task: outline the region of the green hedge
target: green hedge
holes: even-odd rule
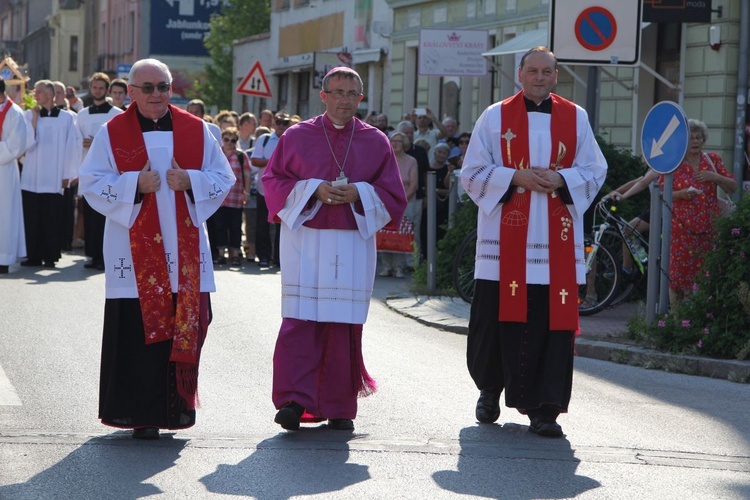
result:
[[[637,340],[646,345],[670,352],[694,354],[720,358],[745,360],[750,359],[750,258],[750,199],[746,197],[738,205],[737,211],[731,216],[717,221],[718,232],[713,251],[707,254],[692,295],[671,313],[657,319],[656,324],[646,324],[642,317],[630,322],[630,334]]]

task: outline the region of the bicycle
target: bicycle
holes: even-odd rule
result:
[[[647,252],[648,242],[641,234],[626,221],[614,213],[617,209],[615,204],[608,201],[598,205],[597,210],[604,219],[593,235],[593,239],[585,239],[586,271],[587,283],[579,286],[578,298],[579,302],[579,314],[586,316],[594,314],[608,307],[617,305],[626,299],[646,276],[646,263],[634,257],[633,260],[636,264],[633,277],[627,280],[622,277],[621,266],[623,251],[623,242],[627,242],[624,247],[634,255],[633,243],[626,237],[625,230],[629,229]],[[464,301],[471,303],[474,295],[474,274],[477,231],[473,230],[465,236],[458,248],[453,263],[452,275],[454,288]]]
[[[473,300],[475,285],[474,273],[475,267],[477,230],[475,229],[466,235],[459,246],[453,261],[452,275],[454,288],[462,299],[470,304]]]
[[[586,284],[579,285],[579,314],[585,316],[594,314],[608,307],[614,306],[626,300],[647,273],[647,257],[638,258],[638,246],[642,247],[644,255],[648,254],[648,240],[624,219],[616,214],[618,206],[614,200],[606,199],[598,204],[594,216],[594,232],[591,239],[585,242],[586,267]],[[634,263],[633,276],[625,279],[621,270],[623,251],[630,252]],[[596,225],[596,213],[603,219],[600,225]]]

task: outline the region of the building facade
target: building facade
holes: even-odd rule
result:
[[[271,29],[268,36],[252,37],[237,41],[234,48],[234,84],[236,89],[256,63],[260,62],[271,90],[271,97],[245,96],[235,92],[232,105],[238,110],[257,112],[265,108],[277,110],[281,108],[305,118],[320,114],[323,108],[319,95],[321,78],[329,68],[339,65],[352,66],[363,78],[365,98],[360,105],[360,112],[363,116],[369,111],[380,111],[390,106],[391,97],[387,91],[390,74],[388,62],[389,37],[392,30],[391,11],[384,0],[272,0]]]
[[[747,27],[747,6],[739,0],[722,1],[721,9],[711,9],[711,2],[699,2],[709,8],[710,18],[701,22],[644,22],[641,26],[640,63],[636,66],[597,66],[596,79],[591,82],[589,66],[562,64],[559,75],[558,93],[590,109],[588,86],[594,84],[596,106],[592,118],[595,130],[610,142],[639,154],[641,126],[649,109],[660,100],[671,100],[680,104],[688,117],[703,120],[711,132],[705,149],[719,152],[738,178],[745,178],[744,135],[747,94],[747,85],[738,88],[738,68],[747,68],[748,47],[740,47],[741,25]],[[532,46],[549,44],[550,0],[385,0],[393,10],[393,30],[389,55],[392,70],[389,91],[392,97],[388,114],[391,121],[413,107],[428,107],[441,116],[451,115],[458,118],[461,130],[470,131],[479,115],[487,106],[518,92],[515,77],[520,55]],[[491,49],[487,55],[489,67],[488,76],[471,78],[425,77],[418,72],[420,30],[425,28],[487,30]]]

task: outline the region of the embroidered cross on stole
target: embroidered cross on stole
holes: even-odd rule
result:
[[[527,322],[527,303],[526,258],[531,192],[519,187],[507,203],[502,206],[500,233],[500,290],[499,321]],[[555,192],[547,196],[549,228],[550,310],[550,330],[578,330],[578,313],[573,220],[567,207]],[[522,91],[503,101],[501,107],[501,118],[502,128],[508,130],[501,137],[501,150],[507,167],[521,169],[529,167],[529,124]],[[552,94],[551,134],[552,150],[549,167],[555,170],[571,167],[576,152],[576,106],[570,102]]]
[[[130,242],[136,280],[142,313],[146,344],[173,339],[170,361],[194,365],[198,364],[200,303],[199,230],[191,221],[184,192],[174,192],[175,199],[178,245],[178,294],[175,308],[160,225],[156,193],[148,193],[143,196],[141,209],[130,231]],[[148,155],[136,112],[137,107],[135,103],[129,106],[126,112],[111,119],[107,125],[115,162],[120,172],[140,171],[148,159]],[[171,105],[173,130],[174,156],[181,169],[200,169],[202,165],[204,141],[202,121]]]

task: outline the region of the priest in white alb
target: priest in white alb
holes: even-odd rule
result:
[[[353,117],[362,98],[362,79],[350,68],[339,67],[330,70],[323,80],[320,96],[326,108],[326,113],[289,128],[279,140],[263,176],[270,221],[281,222],[282,323],[274,353],[273,401],[278,411],[274,420],[285,429],[298,429],[300,423],[327,420],[330,428],[351,431],[357,411],[357,397],[372,392],[375,387],[365,368],[362,355],[362,327],[367,317],[376,269],[375,233],[384,226],[398,227],[407,202],[397,163],[388,139],[381,131]]]
[[[17,259],[26,255],[26,251],[19,169],[17,160],[24,152],[26,144],[26,123],[22,109],[11,100],[5,93],[5,81],[0,79],[0,142],[0,215],[0,274],[7,274],[10,266],[16,263]]]
[[[470,374],[481,393],[475,411],[477,421],[493,424],[500,416],[499,398],[504,390],[506,405],[530,417],[530,431],[545,437],[562,437],[562,428],[557,422],[558,414],[567,412],[572,390],[574,339],[578,326],[577,285],[585,283],[583,216],[606,179],[607,165],[590,126],[586,112],[574,103],[552,93],[557,84],[557,59],[547,47],[534,47],[521,58],[517,74],[524,90],[487,108],[477,120],[461,170],[462,185],[478,209],[475,295],[472,302],[467,345],[467,362]]]
[[[133,429],[133,438],[157,439],[160,429],[182,429],[194,425],[200,355],[211,316],[209,293],[215,291],[212,263],[204,222],[220,205],[235,180],[225,156],[202,120],[170,105],[172,76],[167,66],[154,58],[135,62],[130,72],[128,89],[132,102],[127,111],[113,118],[96,135],[80,171],[81,192],[93,208],[106,216],[104,252],[106,296],[101,367],[99,417],[106,425]]]

